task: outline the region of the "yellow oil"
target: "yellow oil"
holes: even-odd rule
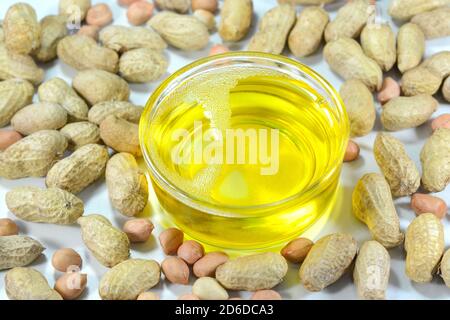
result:
[[[152,121],[141,123],[144,140],[144,148],[162,176],[178,189],[181,197],[175,197],[154,179],[154,188],[162,207],[167,213],[168,221],[178,226],[190,237],[216,247],[240,249],[258,249],[280,244],[300,234],[314,222],[319,216],[328,212],[334,204],[342,159],[342,145],[347,135],[333,107],[315,90],[305,82],[291,78],[279,72],[253,68],[245,71],[226,67],[191,79],[175,88],[160,104]],[[230,143],[230,149],[224,148],[233,136],[228,136],[226,132],[240,132],[266,132],[265,140],[259,135],[245,137],[247,143],[237,146]],[[255,140],[258,146],[264,145],[267,157],[251,157],[255,152]],[[208,163],[201,157],[194,160],[194,155],[206,153],[215,156],[217,163]],[[174,161],[174,150],[184,150],[184,161]],[[218,156],[216,147],[221,145],[224,154]],[[240,162],[236,159],[243,151],[245,156]],[[185,134],[180,138],[180,128]]]

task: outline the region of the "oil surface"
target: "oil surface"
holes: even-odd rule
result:
[[[206,204],[215,212],[189,207],[172,197],[155,183],[155,188],[162,206],[171,216],[173,221],[192,237],[216,246],[232,248],[256,248],[283,241],[296,235],[306,228],[321,214],[326,212],[333,203],[342,159],[341,149],[343,136],[347,133],[342,132],[334,111],[327,101],[305,82],[290,78],[278,72],[259,69],[253,69],[237,72],[228,67],[218,71],[204,74],[178,87],[163,101],[155,118],[147,127],[141,128],[146,133],[145,146],[161,174],[182,192],[202,204]]]

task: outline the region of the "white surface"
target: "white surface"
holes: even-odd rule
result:
[[[99,279],[108,270],[99,264],[82,243],[78,226],[62,226],[30,223],[19,221],[18,223],[22,234],[30,235],[43,243],[47,249],[42,257],[31,265],[44,273],[51,285],[60,274],[51,267],[51,258],[54,250],[63,247],[72,247],[82,255],[84,263],[82,271],[88,274],[88,288],[82,298],[87,299],[98,299],[97,287]],[[322,236],[337,231],[352,233],[359,243],[370,238],[367,228],[353,217],[351,210],[351,192],[358,179],[366,172],[379,172],[372,153],[372,146],[376,131],[363,138],[356,139],[361,147],[361,158],[357,161],[344,165],[341,181],[341,194],[331,218],[320,232]],[[392,270],[387,295],[387,299],[450,299],[450,289],[446,287],[437,275],[431,284],[413,284],[406,277],[404,271],[404,253],[402,247],[390,251]],[[291,265],[287,278],[277,289],[286,299],[357,299],[355,290],[349,272],[335,284],[320,293],[309,293],[298,283],[298,266]],[[119,228],[125,220],[120,214],[114,211],[109,203],[105,185],[102,180],[79,195],[85,202],[85,214],[100,213],[108,217]],[[429,124],[425,124],[419,128],[393,133],[395,137],[400,138],[406,145],[408,152],[419,166],[419,153],[424,142],[431,132]],[[4,202],[5,193],[13,187],[29,185],[44,187],[44,179],[26,179],[11,181],[0,179],[0,217],[15,218],[8,210]],[[337,89],[343,81],[330,70],[320,53],[300,61],[315,69],[333,84]],[[170,59],[169,72],[173,72],[184,65],[207,54],[208,48],[201,52],[187,53],[171,49],[167,53]],[[152,237],[146,245],[132,245],[132,257],[162,260],[163,256],[156,238]],[[159,293],[163,299],[172,299],[191,290],[190,286],[172,285],[162,280],[154,290]],[[56,76],[62,77],[70,82],[75,73],[73,69],[58,62],[47,65],[46,80]],[[158,83],[145,85],[132,85],[131,102],[143,105]],[[56,14],[58,0],[24,0],[36,8],[39,18],[49,14]],[[410,221],[415,217],[409,206],[409,198],[402,198],[395,201],[401,219],[402,229],[405,230]],[[443,50],[450,50],[450,38],[427,41],[427,56]],[[115,24],[126,25],[125,9],[118,6],[115,0],[93,0],[93,3],[105,2],[110,4],[114,13]],[[254,0],[257,18],[276,4],[276,0]],[[156,220],[155,214],[159,211],[157,202],[153,199],[151,207],[142,214]],[[4,16],[9,6],[19,1],[9,0],[0,0],[0,17]],[[387,0],[377,1],[382,17],[389,20],[387,13]],[[333,18],[344,1],[340,0],[327,8]],[[3,280],[5,271],[0,273],[0,299],[6,299]],[[446,244],[450,246],[450,221],[445,218],[444,223],[446,231]],[[450,106],[441,102],[441,106],[434,116],[448,112]],[[450,204],[450,187],[444,192],[438,194]],[[217,33],[211,37],[210,46],[221,41]],[[236,50],[245,48],[246,41],[232,46]],[[382,130],[378,116],[375,131]],[[160,231],[158,225],[153,235],[158,235]],[[249,293],[241,293],[241,297],[248,297]],[[381,106],[377,105],[378,113]],[[398,77],[397,73],[393,72],[394,76]]]

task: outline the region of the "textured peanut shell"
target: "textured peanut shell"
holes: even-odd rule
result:
[[[333,71],[337,73],[346,80],[351,79],[359,79],[372,91],[381,89],[382,79],[382,70],[375,61],[367,57],[360,46],[355,40],[348,38],[339,38],[341,39],[327,43],[324,49],[324,56]]]
[[[58,43],[57,50],[58,57],[66,64],[78,70],[98,69],[114,73],[118,71],[119,56],[114,50],[99,46],[95,40],[88,36],[75,34],[64,38]]]
[[[396,37],[390,25],[386,23],[381,24],[375,23],[370,23],[365,26],[361,34],[361,45],[366,56],[376,61],[383,71],[389,71],[394,65],[397,59],[396,48]]]
[[[80,192],[98,179],[104,174],[107,161],[108,161],[109,157],[106,147],[95,144],[88,144],[78,149],[70,156],[56,163],[49,171],[46,178],[46,183],[47,187],[57,187],[75,194]]]
[[[157,32],[150,28],[142,27],[131,27],[111,25],[101,30],[99,34],[100,42],[106,47],[121,53],[134,49],[145,48],[161,51],[168,47],[166,43]]]
[[[11,119],[17,111],[30,104],[32,100],[34,93],[34,88],[32,84],[25,80],[15,79],[9,79],[11,80],[0,81],[0,127],[4,127],[5,125],[9,124]]]
[[[298,16],[297,21],[288,38],[288,44],[291,51],[296,57],[305,57],[315,53],[318,49],[322,41],[325,28],[329,21],[329,15],[323,8],[314,6],[312,7],[308,7],[302,10]]]
[[[8,208],[15,216],[22,220],[41,223],[66,224],[74,224],[84,211],[84,205],[82,200],[70,193],[61,189],[57,188],[42,189],[35,187],[18,187],[6,193],[5,201]]]
[[[7,272],[5,276],[5,290],[9,299],[14,300],[63,300],[59,293],[50,287],[44,276],[37,270],[30,268],[17,267]]]
[[[118,264],[108,271],[106,273],[102,278],[99,285],[99,294],[102,299],[107,300],[137,300],[138,295],[150,289],[159,283],[160,279],[160,266],[155,260],[131,259],[130,260],[124,261]]]
[[[328,24],[325,30],[325,39],[327,42],[336,40],[343,37],[354,38],[358,37],[369,19],[371,12],[368,0],[354,0],[346,3],[343,7],[339,9],[335,19]]]
[[[445,81],[442,88],[442,93],[444,97],[447,102],[450,102],[450,75]]]
[[[390,273],[390,257],[388,252],[379,242],[371,240],[373,241],[366,241],[361,247],[356,259],[353,277],[359,297],[366,300],[381,300],[385,299]]]
[[[189,10],[191,5],[191,1],[189,0],[155,0],[155,3],[157,7],[161,10],[168,10],[175,11],[179,13],[187,13]]]
[[[435,54],[430,57],[424,61],[421,65],[442,78],[443,79],[449,76],[450,76],[450,50],[446,50],[448,51],[442,51]]]
[[[295,7],[289,4],[282,4],[269,10],[262,18],[259,24],[257,31],[250,41],[248,48],[248,50],[275,54],[279,54],[284,50],[289,33],[296,21],[296,14]]]
[[[445,189],[450,181],[450,129],[446,128],[437,128],[434,132],[432,136],[427,140],[421,152],[420,157],[422,165],[422,184],[425,189],[430,192],[439,192]]]
[[[145,175],[140,169],[133,155],[126,153],[120,153],[115,155],[108,161],[105,176],[109,197],[114,208],[115,208],[121,213],[126,216],[134,216],[142,212],[147,203],[149,194],[147,181]]]
[[[407,228],[405,239],[406,263],[406,274],[412,281],[420,283],[430,282],[434,274],[437,270],[438,265],[444,252],[445,243],[444,242],[444,229],[440,219],[431,213],[424,213],[415,218]]]
[[[59,104],[48,102],[40,102],[38,103],[32,104],[23,108],[16,113],[11,120],[11,124],[14,130],[24,135],[29,135],[35,132],[43,130],[53,130],[62,128],[67,122],[67,112]]]
[[[202,300],[228,300],[229,296],[226,290],[219,284],[217,280],[211,277],[202,277],[197,279],[194,283],[192,287],[192,293],[196,296]]]
[[[285,3],[295,4],[302,5],[318,5],[331,3],[337,0],[278,0],[278,3],[282,4]]]
[[[342,86],[340,90],[340,94],[346,108],[350,123],[350,135],[356,137],[367,135],[374,127],[376,116],[376,112],[372,94],[365,84],[361,81],[352,79],[346,81]]]
[[[143,107],[133,105],[132,103],[123,101],[108,101],[95,104],[89,111],[88,117],[90,122],[100,125],[108,116],[113,115],[117,116],[117,117],[128,121],[134,123],[139,123],[140,118],[143,111]]]
[[[419,65],[425,52],[425,36],[420,28],[416,24],[408,23],[401,26],[398,32],[397,41],[397,65],[399,70],[403,73]]]
[[[109,101],[126,101],[129,99],[130,89],[126,81],[114,74],[101,70],[86,70],[78,73],[73,80],[72,86],[88,103],[90,105],[94,105],[100,102]]]
[[[120,59],[119,68],[120,75],[129,82],[138,83],[144,83],[153,81],[159,79],[167,70],[168,66],[168,62],[163,53],[146,48],[141,48],[128,51],[123,54]]]
[[[67,139],[57,131],[51,130],[43,130],[30,135],[20,140],[6,149],[4,152],[0,153],[0,177],[11,179],[16,179],[28,177],[42,177],[46,175],[48,171],[58,159],[62,156],[68,145]]]
[[[436,93],[439,89],[442,82],[442,78],[437,74],[422,66],[422,65],[407,71],[403,75],[401,81],[401,85],[402,91],[405,96],[415,96],[423,94],[432,95]]]
[[[446,286],[450,288],[450,249],[446,251],[443,256],[440,265],[440,270],[441,276],[443,279],[446,285]]]
[[[56,103],[65,109],[69,117],[69,121],[76,121],[87,120],[89,110],[87,105],[85,101],[80,97],[78,95],[71,86],[68,85],[63,79],[59,78],[54,78],[47,81],[40,85],[38,89],[38,94],[40,101],[47,102]]]
[[[334,283],[344,274],[352,262],[357,252],[357,243],[350,234],[335,233],[321,238],[314,244],[300,268],[299,273],[300,281],[307,290],[314,292],[320,291]]]
[[[5,16],[3,23],[5,38],[5,45],[8,50],[20,54],[29,54],[38,49],[40,45],[41,32],[41,28],[38,22],[36,12],[29,4],[23,3],[16,3],[9,8]]]
[[[47,62],[52,60],[57,57],[57,46],[60,40],[66,36],[68,32],[66,27],[65,18],[61,16],[50,15],[42,19],[40,23],[42,33],[40,43],[40,47],[34,55],[38,61],[43,62]]]
[[[81,217],[77,220],[81,227],[82,238],[85,244],[97,260],[103,265],[107,267],[112,267],[128,259],[130,254],[130,243],[128,238],[125,233],[114,227],[111,224],[104,216],[98,215],[89,215],[87,216]]]
[[[421,28],[425,35],[427,39],[432,39],[450,36],[450,7],[443,7],[431,11],[422,13],[415,16],[411,19],[411,22],[417,24]]]
[[[149,20],[148,25],[158,32],[165,41],[172,46],[185,51],[190,51],[199,50],[205,48],[209,41],[209,33],[207,27],[195,17],[186,15],[182,15],[167,11],[164,11],[157,14],[151,19]]]
[[[131,154],[135,156],[140,156],[142,155],[139,142],[139,128],[138,124],[132,123],[125,120],[116,116],[112,115],[107,117],[100,125],[100,135],[105,144],[113,149],[118,152],[126,152]]]
[[[4,32],[2,24],[2,22],[0,22],[0,44],[4,44]]]
[[[95,144],[100,142],[100,131],[97,125],[87,121],[79,122],[70,123],[63,127],[60,131],[68,140],[70,149],[77,149],[88,144]]]
[[[0,80],[14,79],[16,78],[26,80],[36,85],[41,83],[44,78],[44,71],[35,64],[34,60],[30,56],[16,53],[13,52],[9,52],[3,44],[0,44]]]
[[[360,220],[367,225],[373,238],[387,248],[392,248],[398,246],[403,242],[404,236],[400,229],[400,222],[393,202],[389,184],[381,174],[374,173],[370,173],[364,175],[358,182],[352,194],[352,206],[354,215]]]
[[[239,257],[228,261],[218,267],[216,271],[216,278],[225,289],[236,290],[240,290],[253,291],[265,289],[270,289],[282,282],[287,272],[288,268],[286,260],[278,253],[269,252],[267,253],[257,254]]]
[[[392,99],[384,105],[381,115],[381,121],[385,129],[392,131],[395,131],[419,126],[426,122],[437,109],[439,104],[431,95],[418,95],[417,96],[407,97],[397,97]]]
[[[221,37],[225,41],[229,41],[234,42],[242,40],[247,34],[249,30],[252,23],[253,13],[253,4],[252,0],[225,0],[221,9],[221,15],[219,27],[219,33]]]
[[[408,155],[403,144],[397,139],[386,133],[379,133],[376,137],[373,150],[376,161],[390,187],[393,196],[398,197],[410,195],[417,191],[420,185],[420,174],[415,164]]]
[[[42,244],[35,240],[29,237],[20,235],[13,235],[9,236],[4,236],[0,237],[0,270],[10,269],[11,268],[20,267],[28,265],[38,258],[45,249]]]
[[[81,22],[85,19],[87,12],[91,6],[91,0],[59,0],[59,13],[67,18],[67,21],[74,22]],[[81,19],[77,19],[78,16]]]
[[[414,16],[424,12],[430,11],[440,7],[445,6],[450,4],[450,0],[391,0],[388,10],[389,15],[395,19],[402,20],[410,20]]]

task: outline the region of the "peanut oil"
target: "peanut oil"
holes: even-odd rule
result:
[[[335,200],[344,147],[348,134],[347,123],[343,125],[334,106],[309,84],[301,79],[296,79],[274,68],[260,67],[243,68],[224,64],[214,69],[190,78],[172,89],[159,103],[157,110],[148,105],[141,121],[141,142],[147,159],[158,174],[152,174],[153,185],[168,223],[175,224],[190,237],[215,247],[239,249],[258,249],[277,245],[299,235],[321,215],[329,211]]]

